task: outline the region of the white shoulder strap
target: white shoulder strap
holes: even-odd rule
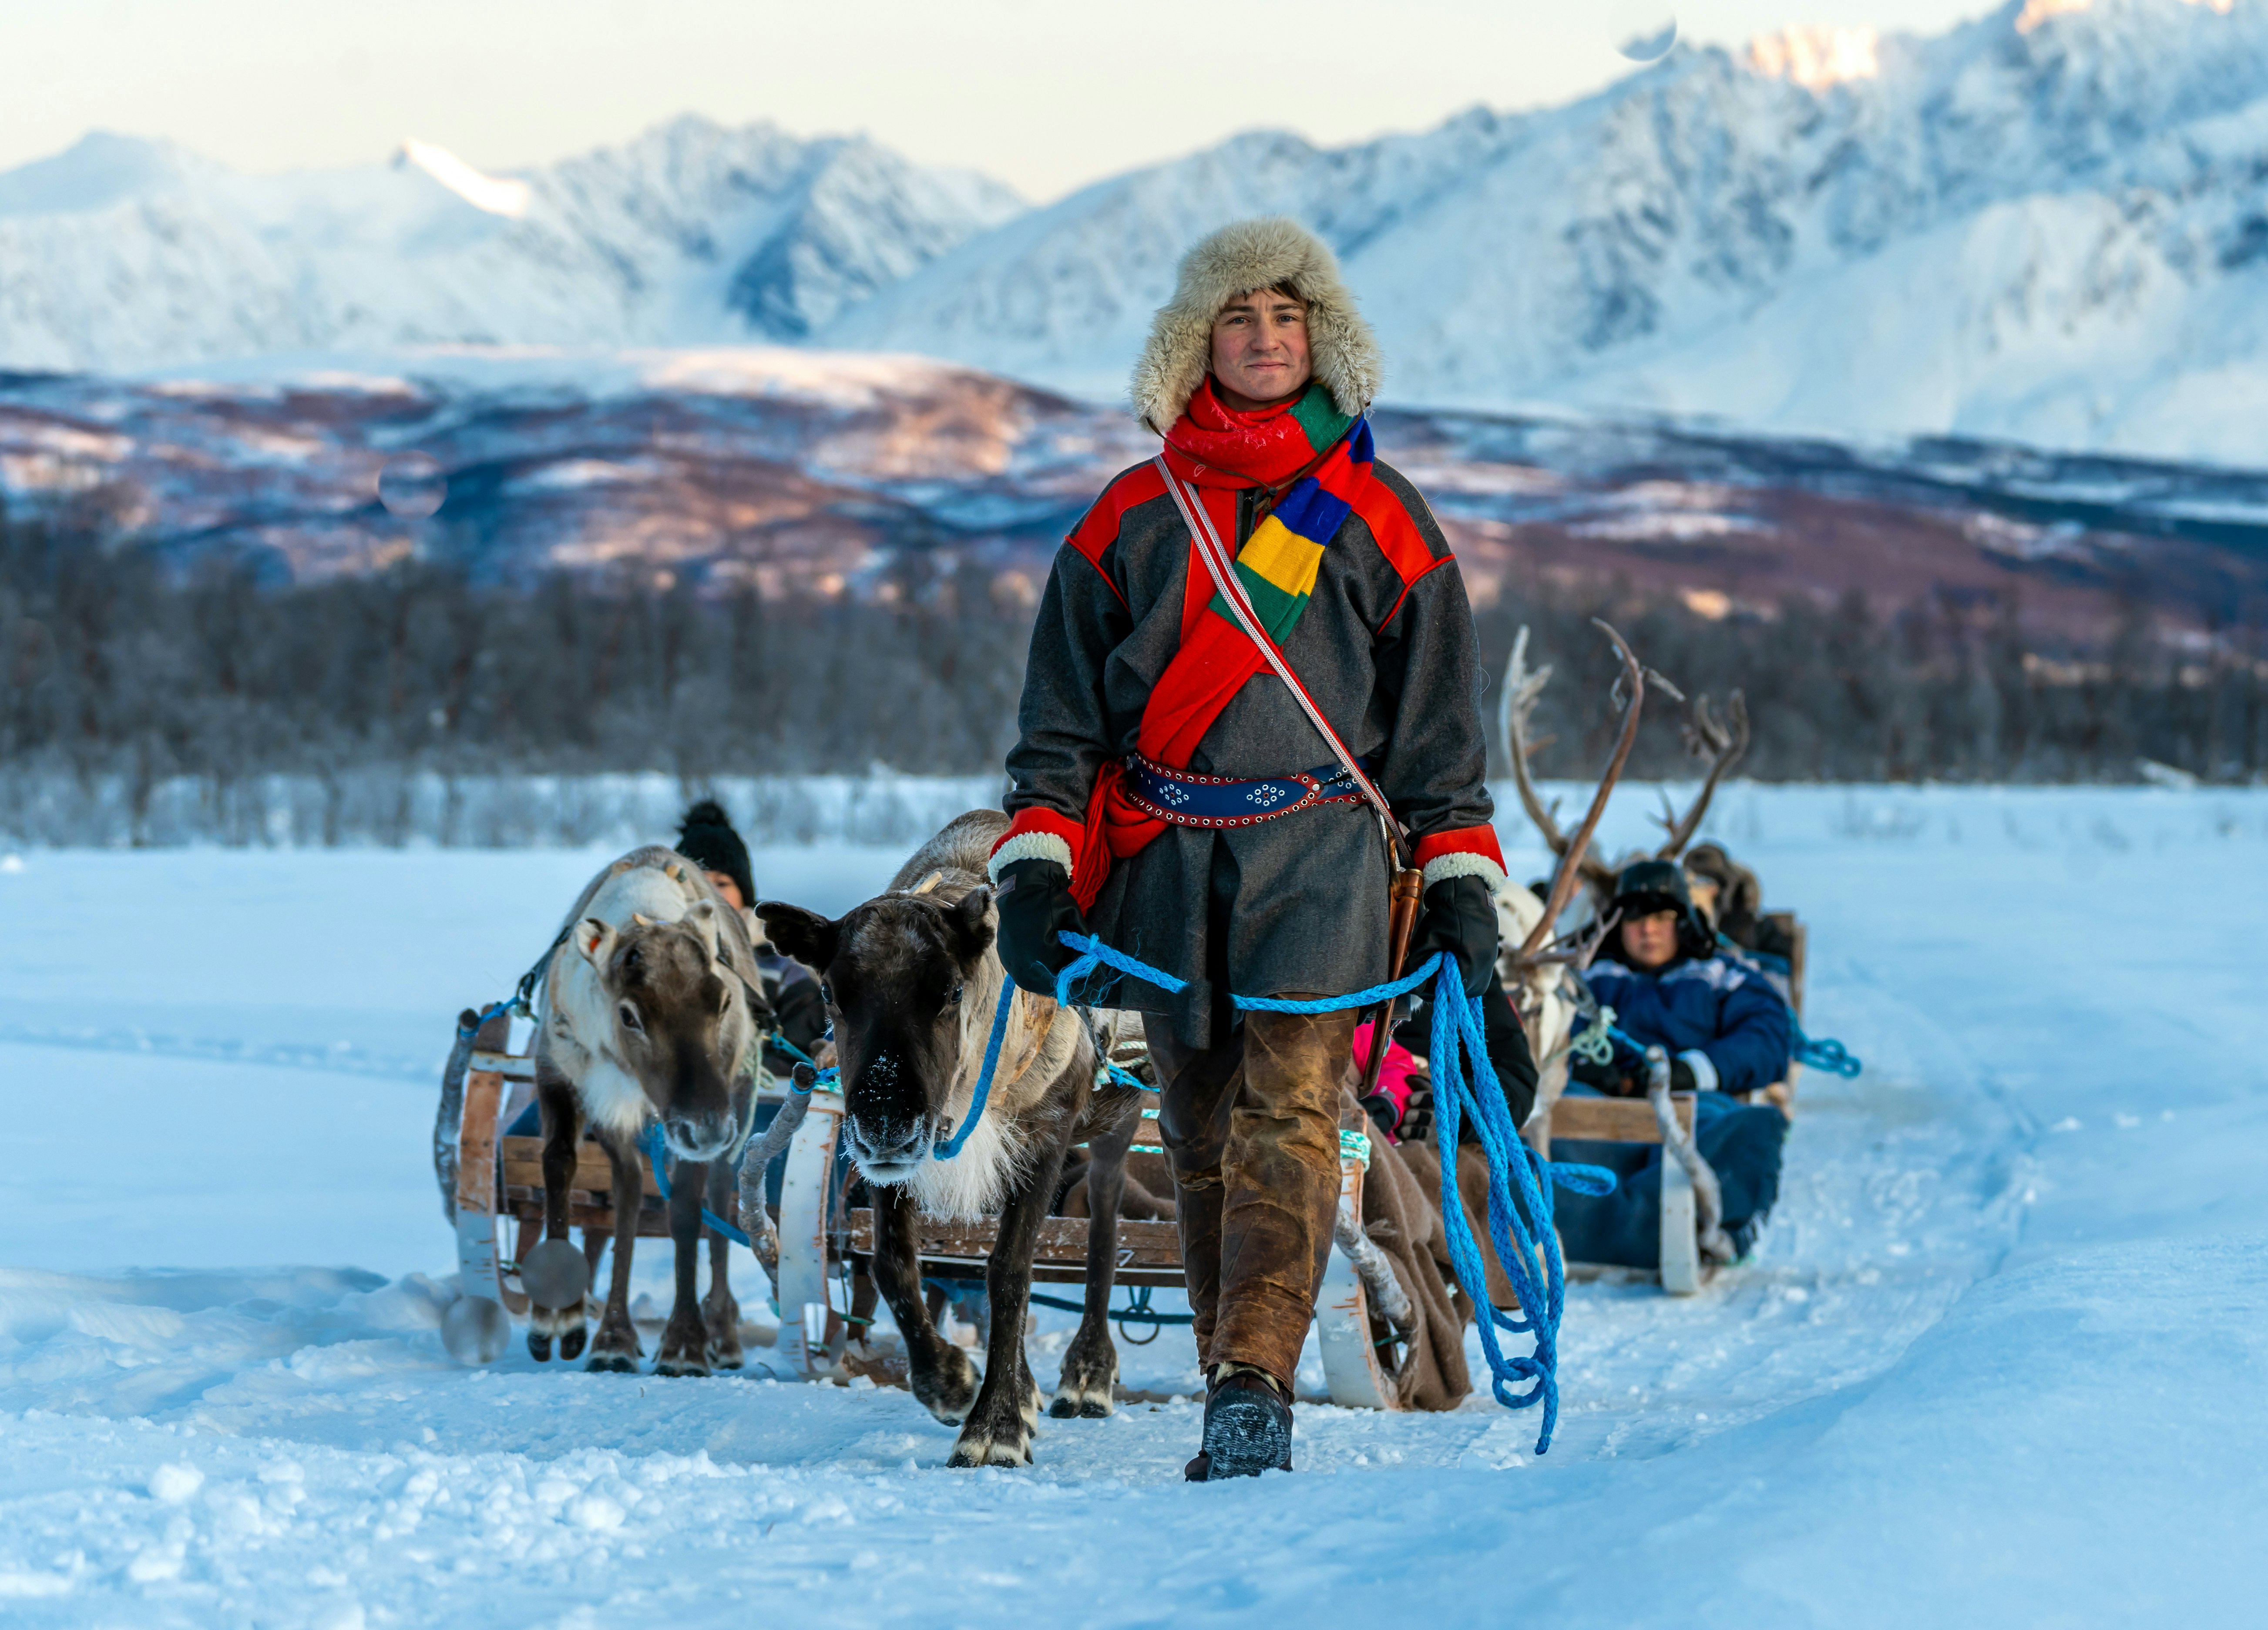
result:
[[[1161,454],[1154,461],[1211,579],[1241,627],[1283,682],[1394,836],[1407,837],[1386,800],[1312,698],[1264,628],[1233,571],[1233,557],[1204,509],[1201,495],[1176,479]]]

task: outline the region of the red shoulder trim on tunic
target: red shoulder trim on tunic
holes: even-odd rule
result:
[[[1387,560],[1402,580],[1403,592],[1380,625],[1381,632],[1393,622],[1414,586],[1425,574],[1454,559],[1453,554],[1436,556],[1398,496],[1384,482],[1373,479],[1353,505],[1354,513],[1363,520]]]
[[[1118,476],[1106,489],[1064,542],[1090,562],[1118,594],[1117,586],[1102,564],[1102,556],[1118,538],[1125,513],[1135,506],[1165,496],[1164,480],[1153,463],[1145,463]]]

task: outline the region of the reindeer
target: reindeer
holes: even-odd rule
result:
[[[1689,755],[1707,763],[1705,780],[1696,798],[1681,815],[1663,792],[1663,809],[1655,818],[1668,836],[1651,858],[1676,860],[1696,837],[1720,783],[1744,755],[1750,741],[1750,727],[1742,691],[1731,692],[1723,719],[1719,718],[1705,694],[1691,700],[1681,733]],[[1556,823],[1557,805],[1545,805],[1532,779],[1528,759],[1540,744],[1531,744],[1527,732],[1532,713],[1554,670],[1548,665],[1530,674],[1525,662],[1529,630],[1523,624],[1515,639],[1499,704],[1498,728],[1523,808],[1556,855],[1564,860],[1572,845]],[[1581,883],[1587,889],[1594,916],[1603,914],[1620,869],[1645,856],[1635,851],[1614,864],[1587,852],[1579,856]],[[1659,673],[1647,668],[1645,676],[1675,701],[1686,702],[1683,693]],[[1627,666],[1633,660],[1614,631],[1608,629]],[[1627,681],[1627,674],[1616,682],[1617,692]]]
[[[1108,1415],[1117,1363],[1107,1325],[1123,1160],[1139,1116],[1139,1092],[1101,1080],[1094,1041],[1079,1014],[1010,986],[993,946],[996,921],[984,864],[1008,817],[994,809],[959,816],[905,863],[887,892],[835,920],[782,902],[756,907],[774,948],[819,970],[837,1049],[848,1151],[873,1192],[877,1225],[873,1278],[905,1338],[913,1394],[940,1421],[962,1426],[949,1465],[1028,1465],[1041,1400],[1022,1339],[1035,1246],[1069,1146],[1087,1140],[1103,1172],[1090,1175],[1092,1209],[1084,1319],[1065,1355],[1053,1414]],[[991,1317],[982,1384],[968,1358],[938,1333],[924,1302],[915,1231],[917,1215],[971,1219],[998,1212],[1000,1223],[986,1274]],[[932,1158],[969,1107],[998,1002],[1014,1003],[986,1110],[954,1159]]]
[[[612,1169],[615,1256],[610,1289],[587,1368],[595,1371],[634,1371],[643,1351],[630,1313],[631,1265],[643,1191],[640,1137],[658,1119],[666,1148],[676,1155],[669,1227],[675,1250],[675,1297],[655,1367],[660,1376],[701,1376],[741,1366],[738,1308],[729,1287],[725,1241],[712,1239],[711,1295],[696,1301],[702,1206],[730,1219],[735,1197],[732,1167],[719,1158],[744,1140],[753,1111],[758,1051],[776,1020],[763,996],[747,927],[696,865],[665,847],[637,848],[600,872],[579,895],[549,961],[535,1054],[536,1094],[542,1121],[546,1243],[565,1239],[577,1145],[587,1123],[606,1151]],[[585,1299],[578,1290],[571,1306],[531,1308],[528,1347],[537,1360],[578,1357],[585,1345]],[[600,1246],[586,1240],[587,1262]]]
[[[1551,1107],[1565,1090],[1577,1020],[1592,1007],[1579,977],[1614,926],[1613,913],[1602,909],[1593,933],[1555,942],[1552,931],[1580,888],[1603,869],[1590,855],[1590,844],[1634,745],[1648,679],[1666,684],[1640,662],[1616,629],[1596,619],[1624,665],[1610,696],[1621,704],[1624,717],[1616,746],[1584,819],[1572,838],[1559,835],[1552,810],[1541,807],[1526,765],[1528,718],[1551,670],[1529,677],[1525,670],[1526,627],[1520,630],[1508,668],[1500,720],[1522,800],[1559,858],[1548,900],[1539,902],[1528,889],[1509,881],[1495,896],[1500,947],[1498,970],[1525,1029],[1538,1073],[1537,1098],[1528,1125],[1548,1128]],[[1607,871],[1605,890],[1611,895],[1613,872]]]
[[[1529,1127],[1548,1126],[1551,1106],[1564,1092],[1576,1022],[1591,1006],[1575,971],[1587,965],[1615,926],[1609,906],[1620,869],[1643,856],[1636,852],[1612,864],[1594,854],[1589,843],[1634,741],[1644,691],[1648,683],[1681,703],[1687,700],[1675,685],[1638,661],[1615,630],[1599,622],[1624,663],[1613,695],[1629,692],[1621,735],[1585,821],[1572,838],[1557,825],[1557,806],[1543,803],[1530,773],[1529,719],[1553,671],[1548,665],[1531,674],[1526,665],[1528,629],[1520,629],[1507,667],[1498,722],[1523,808],[1559,859],[1550,901],[1539,904],[1530,891],[1510,884],[1496,896],[1502,944],[1515,948],[1502,954],[1498,966],[1528,1029],[1539,1072],[1538,1093]],[[1681,815],[1668,800],[1658,819],[1667,836],[1653,858],[1677,859],[1697,835],[1719,784],[1746,752],[1750,734],[1744,696],[1735,690],[1720,719],[1705,695],[1690,701],[1682,733],[1688,752],[1709,764],[1701,790]],[[1580,889],[1587,890],[1593,933],[1547,949],[1543,943]]]

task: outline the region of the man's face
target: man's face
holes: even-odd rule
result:
[[[1282,400],[1302,389],[1313,377],[1304,306],[1300,300],[1278,290],[1262,290],[1234,297],[1214,320],[1211,338],[1211,371],[1229,407],[1244,409]]]
[[[1623,922],[1619,931],[1624,949],[1634,966],[1646,970],[1659,967],[1673,960],[1677,951],[1677,913],[1672,910],[1663,910]]]

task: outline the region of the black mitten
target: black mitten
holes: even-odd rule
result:
[[[1447,952],[1456,963],[1467,996],[1477,999],[1490,986],[1497,984],[1496,963],[1498,944],[1498,923],[1491,892],[1484,878],[1470,874],[1438,881],[1425,890],[1422,912],[1417,923],[1406,967],[1415,969],[1437,952]]]
[[[1063,930],[1086,934],[1083,913],[1071,892],[1069,873],[1055,860],[1035,858],[1013,861],[1001,868],[995,896],[998,921],[997,945],[1005,969],[1013,984],[1033,993],[1050,997],[1055,993],[1055,976],[1079,955],[1057,938]]]

